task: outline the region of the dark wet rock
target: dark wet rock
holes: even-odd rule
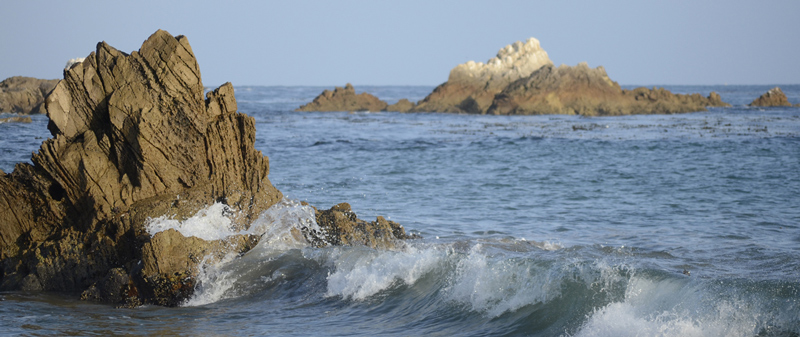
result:
[[[335,87],[334,91],[325,90],[311,102],[300,107],[294,111],[364,111],[377,112],[386,109],[387,103],[370,94],[366,93],[356,94],[353,86],[349,82],[344,88],[340,87]]]
[[[316,210],[315,215],[317,223],[323,232],[319,233],[304,233],[314,245],[319,247],[329,245],[361,245],[373,248],[386,249],[395,248],[400,240],[418,237],[406,234],[404,227],[396,222],[389,221],[379,215],[375,221],[369,222],[358,219],[348,203],[340,203],[327,210]]]
[[[258,238],[251,235],[234,235],[222,240],[207,240],[184,236],[173,229],[150,235],[144,226],[149,220],[163,216],[183,221],[215,201],[229,207],[235,229],[243,229],[283,196],[268,180],[268,158],[254,148],[255,134],[254,118],[238,113],[232,85],[227,83],[205,95],[197,62],[186,37],[159,30],[146,40],[139,51],[126,54],[101,41],[88,57],[65,70],[64,77],[45,99],[44,108],[50,120],[48,127],[52,135],[32,157],[33,164],[19,163],[11,174],[0,173],[0,290],[16,290],[82,292],[81,298],[124,306],[135,306],[147,303],[170,306],[178,305],[192,294],[203,261],[210,263],[230,254],[242,254],[254,246]],[[370,238],[345,235],[347,231],[359,229],[360,224],[342,229],[339,244],[371,244]],[[392,223],[378,221],[375,228],[395,228]],[[387,237],[381,231],[379,241]]]
[[[29,77],[17,76],[5,79],[0,84],[0,112],[6,112],[22,114],[32,114],[41,113],[40,107],[44,100],[44,97],[55,87],[59,80],[48,80]]]
[[[750,106],[767,107],[792,106],[783,92],[779,87],[776,87],[771,89],[761,96],[753,101],[749,104]]]
[[[398,112],[408,112],[412,110],[415,106],[415,103],[412,102],[407,99],[403,98],[396,103],[391,105],[389,105],[383,110],[385,111]]]
[[[518,80],[511,84],[496,96],[487,113],[504,115],[559,114],[576,114],[590,116],[599,116],[660,113],[665,114],[704,111],[707,106],[726,106],[715,92],[708,97],[704,97],[698,94],[684,95],[672,93],[662,88],[647,89],[642,87],[631,90],[624,90],[615,82],[609,78],[603,67],[589,68],[587,64],[582,63],[573,67],[563,65],[559,67],[547,65],[534,72],[529,76]]]

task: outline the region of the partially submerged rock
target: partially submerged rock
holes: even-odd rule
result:
[[[365,111],[376,112],[384,110],[387,106],[387,103],[370,94],[366,93],[356,94],[353,86],[349,82],[344,88],[340,87],[335,87],[334,91],[325,90],[311,102],[298,108],[294,111]]]
[[[538,40],[530,37],[525,43],[516,42],[501,49],[496,56],[485,63],[471,61],[457,66],[451,70],[448,81],[435,88],[433,92],[417,104],[411,111],[418,112],[444,112],[482,114],[488,110],[492,103],[495,95],[500,93],[507,86],[518,79],[526,77],[543,66],[552,64],[546,52],[542,49]]]
[[[0,173],[0,290],[83,291],[81,298],[127,306],[148,303],[171,306],[179,304],[194,292],[195,279],[203,263],[246,252],[258,242],[259,237],[244,234],[206,240],[170,230],[150,234],[145,226],[152,219],[166,216],[178,220],[186,219],[213,202],[225,203],[236,229],[244,229],[263,212],[282,199],[282,194],[268,180],[268,158],[254,148],[255,134],[254,119],[238,112],[232,84],[227,83],[205,95],[198,64],[186,37],[159,30],[146,40],[139,51],[126,54],[103,42],[83,61],[64,70],[64,78],[46,98],[44,108],[50,120],[48,127],[52,135],[32,157],[33,164],[19,163],[11,174]],[[323,233],[315,237],[305,236],[307,241],[320,240],[334,244],[369,244],[371,235],[380,235],[379,241],[392,240],[381,232],[345,233],[363,227],[356,218],[357,225],[342,229],[338,239],[329,238]],[[387,225],[379,221],[376,228]]]
[[[314,245],[319,247],[329,245],[361,245],[373,248],[388,249],[395,248],[398,239],[408,239],[417,237],[413,235],[407,235],[404,228],[399,224],[379,216],[372,223],[357,218],[356,214],[351,210],[351,206],[347,203],[340,203],[327,210],[315,210],[316,221],[324,234],[314,233],[306,235]]]
[[[40,106],[43,102],[46,95],[55,87],[59,80],[48,80],[29,77],[17,76],[5,79],[0,84],[0,112],[7,112],[21,114],[30,114],[41,113]]]
[[[792,106],[783,92],[779,87],[776,87],[771,89],[753,101],[749,104],[750,106],[765,107]]]
[[[537,40],[532,38],[525,43],[517,42],[500,50],[497,56],[485,64],[470,61],[453,68],[447,81],[436,88],[411,110],[417,112],[443,112],[481,114],[557,114],[612,115],[660,113],[678,113],[704,110],[708,106],[727,106],[715,92],[705,98],[698,94],[686,95],[673,94],[663,89],[638,88],[634,90],[622,90],[618,84],[610,79],[602,67],[591,69],[584,62],[574,67],[564,66],[554,67]]]
[[[32,121],[31,117],[29,116],[12,116],[8,117],[0,117],[0,124],[5,123],[31,123]]]
[[[577,114],[591,116],[618,115],[657,113],[665,114],[690,112],[704,110],[706,106],[714,106],[726,104],[719,99],[718,94],[712,92],[708,98],[698,94],[686,95],[674,94],[662,88],[647,89],[642,87],[631,90],[624,90],[615,82],[610,79],[603,67],[589,68],[585,62],[573,67],[563,65],[556,68],[551,65],[547,65],[534,72],[529,76],[518,80],[506,87],[501,93],[497,95],[488,111],[489,114],[516,115],[545,114]]]
[[[396,112],[408,112],[414,109],[415,105],[416,104],[412,102],[407,99],[403,98],[404,99],[400,99],[397,103],[389,105],[384,109],[385,111]]]

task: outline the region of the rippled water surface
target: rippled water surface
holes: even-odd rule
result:
[[[752,108],[744,106],[770,86],[667,87],[674,92],[717,92],[735,107],[688,114],[589,118],[574,116],[489,116],[383,113],[292,113],[326,87],[237,87],[239,110],[256,118],[256,147],[270,158],[270,179],[288,198],[250,227],[277,239],[298,223],[311,220],[298,200],[323,208],[347,201],[361,218],[372,220],[380,214],[423,236],[392,252],[350,247],[315,249],[298,242],[264,239],[251,253],[205,268],[196,295],[182,307],[121,309],[77,301],[73,294],[0,293],[0,334],[352,335],[729,336],[799,336],[800,327],[800,108]],[[46,136],[46,116],[35,116],[32,124],[0,124],[0,169],[10,173],[15,162],[26,161]],[[358,87],[392,103],[403,97],[419,101],[432,87]],[[153,226],[200,227],[214,233],[227,221],[157,223]],[[793,103],[800,103],[800,86],[781,86]]]

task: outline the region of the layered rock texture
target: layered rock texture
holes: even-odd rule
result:
[[[638,88],[634,90],[624,90],[608,76],[602,67],[591,69],[585,62],[573,67],[566,66],[554,67],[538,40],[531,38],[524,43],[518,42],[501,49],[497,56],[485,64],[470,62],[455,67],[451,72],[448,81],[437,87],[411,110],[417,112],[445,112],[479,114],[557,114],[614,115],[703,111],[708,106],[727,106],[715,92],[705,98],[698,94],[684,95],[673,94],[663,89]]]
[[[6,112],[22,114],[42,113],[40,107],[44,100],[44,97],[55,87],[59,80],[47,80],[28,77],[16,76],[5,79],[0,84],[0,112]]]
[[[703,110],[708,106],[730,106],[721,101],[718,94],[712,92],[707,98],[698,94],[686,95],[674,94],[662,88],[647,89],[642,87],[631,90],[624,90],[615,82],[610,79],[603,67],[589,68],[585,62],[573,67],[563,65],[557,68],[550,65],[544,66],[531,74],[512,83],[496,96],[487,113],[507,115],[554,114],[577,114],[591,116],[640,114],[655,113],[664,114],[689,112]]]
[[[421,101],[411,110],[417,112],[444,112],[481,114],[486,112],[491,105],[495,96],[511,83],[530,74],[543,66],[552,64],[546,52],[542,49],[538,40],[530,37],[525,43],[517,42],[501,49],[496,56],[485,63],[471,61],[457,66],[451,70],[448,81],[438,86],[434,91]]]
[[[750,106],[767,107],[792,106],[783,92],[779,87],[776,87],[771,89],[753,101],[749,104]]]
[[[344,88],[340,87],[335,87],[334,91],[325,90],[311,102],[298,108],[294,111],[364,111],[377,112],[386,109],[387,103],[370,94],[366,93],[356,94],[354,87],[349,82]]]
[[[254,149],[255,131],[253,118],[238,112],[232,84],[227,83],[205,95],[197,62],[186,37],[178,36],[159,30],[146,40],[139,51],[125,54],[102,42],[87,58],[64,71],[64,78],[46,99],[43,108],[50,119],[48,128],[52,135],[32,157],[33,165],[21,163],[9,174],[0,174],[0,290],[82,291],[82,298],[128,306],[150,303],[171,306],[179,304],[192,294],[201,261],[248,251],[260,239],[252,235],[235,235],[219,240],[205,240],[168,230],[149,235],[144,225],[151,219],[164,216],[179,220],[188,218],[211,203],[220,202],[228,206],[236,229],[244,229],[265,210],[280,200],[283,195],[268,181],[269,159]],[[369,228],[356,220],[357,230],[340,226],[349,235],[305,234],[307,242],[327,242],[333,244],[365,244],[376,247],[369,237],[373,235],[385,242],[406,237],[401,226],[383,221]]]

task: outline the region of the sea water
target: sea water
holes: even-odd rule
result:
[[[178,308],[146,306],[128,310],[79,301],[76,294],[0,292],[0,334],[11,335],[323,335],[472,336],[495,335],[582,336],[798,336],[800,332],[800,108],[753,108],[745,106],[772,86],[672,86],[672,92],[709,94],[713,90],[735,106],[688,114],[609,117],[551,116],[485,116],[418,113],[299,113],[292,110],[312,100],[325,87],[236,87],[239,110],[256,118],[256,147],[270,158],[270,181],[287,196],[245,230],[264,237],[248,254],[204,265],[195,295]],[[300,200],[324,209],[348,201],[361,219],[372,220],[380,214],[423,237],[391,250],[345,247],[313,248],[291,235],[291,228],[313,225],[313,211]],[[27,161],[47,134],[45,116],[33,116],[33,124],[0,124],[0,169],[10,173],[15,162]],[[231,224],[231,210],[210,202],[208,207],[186,221],[167,218],[150,219],[147,228],[152,234],[171,227],[197,237],[220,238],[239,233]],[[432,87],[355,87],[393,103],[401,98],[420,100]],[[792,103],[800,103],[800,86],[782,86]]]

